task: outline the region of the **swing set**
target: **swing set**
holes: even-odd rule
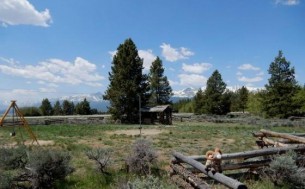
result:
[[[19,132],[21,127],[25,129],[25,130],[29,135],[32,140],[32,144],[35,142],[39,145],[38,141],[35,135],[21,112],[18,107],[15,100],[12,100],[10,105],[0,120],[0,127],[13,127],[13,129],[11,133],[10,132],[10,136],[14,137],[16,134],[16,126],[20,127],[19,128]],[[7,118],[10,117],[10,121],[6,121],[5,118]],[[11,111],[12,115],[10,116],[8,115]],[[20,132],[22,138],[23,140],[22,132]]]

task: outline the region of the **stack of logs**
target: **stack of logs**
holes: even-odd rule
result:
[[[260,130],[260,132],[254,133],[252,135],[259,138],[257,144],[262,148],[257,150],[248,151],[224,154],[222,154],[222,171],[231,170],[247,169],[254,170],[261,167],[268,166],[272,159],[271,159],[270,155],[276,155],[285,153],[291,150],[298,152],[305,152],[305,138],[300,136],[305,136],[305,134],[294,134],[280,133],[264,130]],[[173,152],[173,157],[171,164],[172,172],[171,177],[174,182],[182,188],[189,189],[205,189],[212,188],[202,179],[207,176],[213,179],[219,183],[223,184],[229,188],[238,189],[247,189],[246,185],[221,173],[213,172],[206,168],[204,164],[206,157],[202,155],[196,156],[186,156],[178,152]],[[281,139],[277,141],[266,137],[280,137]],[[234,163],[234,161],[225,161],[228,160],[235,160],[240,163]],[[205,177],[198,175],[198,173],[204,174]],[[291,142],[295,142],[292,145]],[[267,146],[269,148],[263,148]]]

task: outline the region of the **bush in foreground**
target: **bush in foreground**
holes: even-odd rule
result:
[[[267,172],[268,176],[273,183],[277,186],[284,186],[290,188],[305,188],[305,169],[302,167],[298,167],[296,164],[296,158],[297,156],[295,152],[290,152],[283,155],[276,157],[270,164],[269,168],[267,168]]]
[[[151,167],[157,163],[157,156],[158,158],[156,151],[154,150],[150,141],[143,139],[139,139],[135,141],[135,142],[132,146],[132,151],[128,158],[126,159],[126,163],[128,167],[128,170],[134,173],[142,175],[149,175],[151,172]]]

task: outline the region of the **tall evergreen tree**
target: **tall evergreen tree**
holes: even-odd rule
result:
[[[159,105],[172,103],[170,102],[170,98],[172,95],[172,89],[166,76],[164,76],[164,70],[161,59],[158,56],[155,61],[151,64],[150,71],[148,79],[149,83],[150,93],[149,105]]]
[[[62,107],[63,115],[73,115],[74,113],[74,103],[72,102],[67,101],[69,100],[64,100],[62,104]]]
[[[48,98],[44,99],[43,98],[40,108],[42,115],[47,116],[49,116],[53,114],[53,108],[49,100],[48,99]]]
[[[147,76],[142,74],[143,66],[143,60],[139,57],[137,47],[131,39],[127,39],[124,43],[119,45],[116,55],[114,55],[112,63],[111,72],[109,76],[110,83],[107,89],[103,98],[110,101],[109,111],[112,115],[114,119],[118,119],[124,122],[138,122],[139,104],[139,96],[141,99],[142,106],[146,105],[147,101],[147,96],[148,87]]]
[[[203,89],[199,89],[193,99],[193,103],[194,111],[195,114],[201,114],[203,113],[202,108],[203,108],[204,96],[204,92],[201,90]]]
[[[289,116],[294,115],[296,110],[298,109],[296,105],[293,100],[293,97],[298,89],[298,86],[294,76],[295,72],[294,68],[290,66],[290,62],[286,60],[281,50],[278,55],[272,63],[271,63],[268,71],[271,76],[268,81],[268,84],[265,85],[267,93],[264,97],[263,109],[267,117],[273,117],[286,118]]]
[[[90,115],[91,113],[91,109],[90,104],[86,99],[85,97],[84,100],[78,103],[75,108],[76,113],[82,115]]]
[[[53,110],[53,115],[62,115],[63,113],[61,105],[59,101],[57,100],[54,105]]]
[[[241,88],[236,91],[237,101],[236,100],[237,109],[238,111],[242,111],[244,114],[244,112],[247,107],[248,98],[249,94],[249,90],[244,86],[241,87],[243,88]]]
[[[203,113],[212,114],[217,114],[219,115],[227,113],[229,108],[227,107],[227,103],[224,102],[227,101],[227,96],[222,95],[225,93],[226,86],[225,82],[223,82],[221,75],[218,70],[215,70],[212,75],[211,75],[207,81],[207,84],[205,92],[205,96],[203,106]]]

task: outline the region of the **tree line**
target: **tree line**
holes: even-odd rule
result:
[[[20,108],[20,109],[24,116],[42,116],[63,115],[88,115],[97,114],[99,113],[97,109],[93,109],[90,107],[90,103],[86,100],[86,98],[82,101],[76,104],[76,106],[73,102],[66,100],[64,100],[61,104],[59,100],[58,99],[52,107],[52,105],[48,98],[42,100],[41,105],[38,107],[26,107]]]
[[[174,109],[177,111],[192,112],[196,114],[214,114],[223,115],[233,111],[245,111],[268,118],[287,118],[291,116],[304,116],[305,112],[305,87],[298,84],[295,78],[295,70],[285,58],[281,50],[269,67],[268,72],[270,75],[268,82],[265,86],[265,89],[251,92],[244,86],[241,88],[234,92],[226,89],[226,84],[222,79],[221,75],[218,70],[214,71],[207,81],[205,90],[199,89],[193,99],[189,100],[184,100],[174,104]]]
[[[115,55],[114,56],[112,61],[111,72],[109,72],[109,79],[110,83],[104,95],[103,96],[104,100],[108,100],[110,102],[109,111],[112,115],[113,119],[123,122],[134,123],[138,122],[140,107],[162,105],[171,103],[170,98],[172,95],[172,89],[166,76],[164,76],[164,69],[162,64],[162,60],[158,57],[153,61],[148,74],[143,74],[143,60],[139,57],[137,48],[131,38],[125,40],[123,44],[120,44]]]

